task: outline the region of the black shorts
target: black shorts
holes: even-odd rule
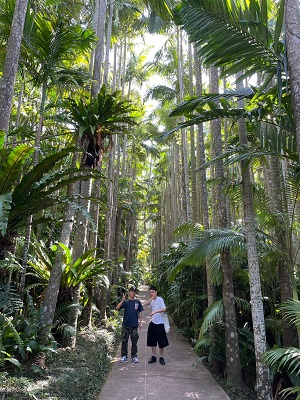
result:
[[[164,328],[164,324],[155,324],[151,321],[148,328],[147,339],[147,346],[152,347],[156,347],[157,345],[161,348],[167,347],[169,344],[167,336]]]

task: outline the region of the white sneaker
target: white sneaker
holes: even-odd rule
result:
[[[139,361],[137,357],[132,357],[132,362],[136,363],[140,362]]]
[[[127,356],[123,356],[120,361],[122,363],[128,362],[127,361],[128,357]]]

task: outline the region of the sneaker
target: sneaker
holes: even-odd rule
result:
[[[161,365],[165,365],[165,361],[163,357],[161,357],[160,356],[159,361]]]
[[[123,356],[123,358],[122,356],[120,362],[123,363],[127,362],[128,357],[127,356]]]
[[[137,357],[135,356],[136,357],[132,357],[132,362],[134,363],[138,363],[139,361]]]
[[[148,362],[148,364],[151,364],[156,362],[156,357],[154,356],[152,356]]]

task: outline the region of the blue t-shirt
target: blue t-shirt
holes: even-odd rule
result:
[[[139,325],[138,321],[139,313],[143,311],[143,307],[139,299],[134,299],[132,300],[125,300],[121,306],[120,309],[124,308],[125,312],[124,311],[123,325],[127,326],[128,327],[135,327]]]

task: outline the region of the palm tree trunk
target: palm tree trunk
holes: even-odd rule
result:
[[[299,44],[300,32],[300,19],[299,0],[285,0],[284,20],[285,26],[285,35],[289,73],[292,91],[293,111],[296,127],[296,133],[298,152],[300,158],[300,48]]]
[[[255,217],[253,204],[252,189],[250,170],[247,162],[243,161],[241,164],[242,170],[242,184],[243,194],[244,216],[245,230],[250,280],[250,293],[255,349],[256,361],[256,388],[258,400],[272,400],[272,394],[268,369],[262,360],[262,356],[266,349],[266,338],[263,306],[258,258],[258,253],[257,249],[256,236]],[[245,119],[239,119],[238,123],[240,144],[246,146],[248,145]],[[244,104],[239,102],[237,106],[242,107]]]
[[[93,82],[91,92],[92,97],[95,97],[99,93],[101,85],[101,75],[104,53],[105,31],[107,4],[106,0],[99,0],[98,14],[96,17],[97,21],[97,25],[96,32],[98,37],[98,41],[95,50],[94,54],[93,73]]]
[[[181,129],[181,155],[182,163],[181,161],[182,168],[181,172],[182,179],[180,180],[182,187],[182,208],[181,210],[182,222],[189,221],[191,218],[190,199],[189,178],[188,157],[188,153],[187,136],[186,129]],[[179,100],[182,101],[184,97],[183,78],[183,58],[182,33],[177,30],[177,42],[178,64],[178,71],[177,71],[179,86]],[[181,122],[184,122],[184,117],[181,117]]]
[[[109,62],[110,46],[111,42],[112,26],[114,10],[114,4],[115,0],[110,0],[109,11],[109,17],[107,26],[106,41],[105,61],[103,77],[103,82],[106,86],[107,84],[108,76]]]
[[[22,38],[26,14],[27,12],[28,0],[16,0],[12,24],[8,41],[0,86],[0,129],[7,133],[9,129],[9,123],[14,91],[21,45]]]
[[[293,262],[290,256],[291,252],[291,244],[289,238],[287,223],[282,216],[288,214],[288,210],[283,206],[285,190],[282,179],[281,163],[277,157],[270,157],[270,168],[269,172],[270,176],[270,188],[269,192],[271,212],[276,218],[277,222],[275,228],[275,233],[274,237],[278,247],[283,255],[278,261],[278,267],[280,290],[281,300],[282,302],[293,298],[293,288],[292,281],[294,274],[292,267]],[[293,345],[294,329],[292,329],[289,323],[286,319],[282,319],[282,343],[284,347],[292,347]]]
[[[223,280],[222,289],[225,318],[225,332],[226,354],[227,378],[228,383],[237,387],[242,387],[242,378],[240,361],[236,315],[234,296],[233,279],[229,251],[225,251],[220,254],[221,263],[223,272]],[[214,206],[214,211],[218,216],[218,228],[226,228],[228,224],[227,218],[226,199],[222,192],[220,183],[216,189],[216,203]],[[213,144],[214,154],[217,156],[221,154],[223,149],[221,134],[221,125],[220,120],[214,120],[211,124],[213,139]],[[213,93],[218,93],[218,69],[213,67],[210,70],[210,91]],[[224,169],[222,161],[218,161],[215,165],[215,178],[221,181],[224,176]]]
[[[49,329],[43,330],[42,336],[45,342],[47,332],[50,333],[54,318],[60,287],[63,268],[63,249],[59,247],[56,253],[49,280],[45,293],[41,308],[40,323],[42,327],[46,327]],[[65,246],[69,246],[71,234],[73,227],[75,210],[71,203],[67,202],[64,211],[64,217],[61,230],[59,242],[64,244]],[[67,192],[68,197],[74,198],[78,191],[78,184],[72,183],[68,185]],[[72,167],[75,168],[78,154],[74,154],[72,162]]]
[[[86,251],[87,247],[87,225],[85,216],[77,209],[76,218],[76,224],[73,243],[72,261],[76,260]],[[79,182],[79,195],[81,199],[80,204],[83,209],[89,211],[89,206],[90,206],[88,198],[89,198],[91,193],[90,191],[91,189],[90,180]],[[74,335],[69,337],[64,338],[63,345],[66,347],[70,346],[74,348],[76,344],[76,338],[77,324],[79,311],[77,308],[70,316],[68,322],[74,331]],[[72,294],[72,304],[79,305],[81,285],[79,284],[75,287],[71,288]],[[82,168],[86,167],[85,165],[81,165]]]
[[[198,172],[199,176],[199,179],[197,179],[197,184],[198,202],[199,202],[197,215],[199,220],[203,225],[205,229],[209,229],[210,226],[209,221],[208,194],[207,185],[206,169],[203,169]],[[197,151],[196,155],[197,161],[197,169],[206,162],[205,149],[203,128],[203,124],[199,124],[197,127]],[[207,293],[207,297],[208,305],[213,304],[216,300],[216,290],[215,286],[211,281],[210,277],[210,273],[209,260],[206,260],[206,275]],[[196,54],[197,52],[196,46],[194,50],[195,55],[194,59],[196,79],[196,87],[197,95],[201,96],[202,92],[202,79],[201,62],[199,58]]]

